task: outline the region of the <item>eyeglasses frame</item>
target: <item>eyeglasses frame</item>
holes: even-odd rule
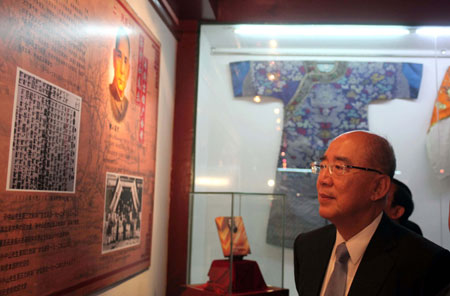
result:
[[[384,175],[386,173],[382,173],[381,171],[375,169],[362,167],[351,165],[344,164],[343,166],[350,169],[357,169],[367,171],[376,172],[376,173]],[[320,166],[321,165],[319,162],[315,161],[311,163],[311,171],[313,166],[318,167],[319,167],[319,173],[315,173],[313,172],[311,173],[319,175],[321,169]],[[333,175],[332,170],[330,165],[326,165],[327,169],[328,167],[328,173],[329,171],[330,175]],[[345,175],[344,173],[343,175]]]

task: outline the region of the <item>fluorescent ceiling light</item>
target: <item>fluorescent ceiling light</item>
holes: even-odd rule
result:
[[[229,184],[229,179],[227,178],[223,178],[205,177],[197,177],[195,181],[195,185],[212,186],[216,186],[220,187],[221,186],[225,186]]]
[[[366,36],[398,36],[410,34],[410,30],[406,27],[396,26],[370,26],[348,25],[239,25],[234,32],[239,35],[252,35],[275,36],[353,36],[357,36],[361,37]]]
[[[421,27],[416,30],[416,34],[422,35],[435,36],[450,35],[450,27]]]

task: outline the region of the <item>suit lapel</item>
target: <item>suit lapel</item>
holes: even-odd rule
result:
[[[392,222],[384,213],[383,216],[377,229],[369,243],[353,280],[350,290],[348,295],[367,295],[365,296],[377,295],[379,291],[394,265],[394,258],[392,254],[393,249],[396,247],[396,242],[392,230]]]
[[[319,295],[328,264],[331,252],[334,245],[335,240],[336,236],[336,231],[334,226],[329,228],[326,233],[318,244],[314,246],[310,253],[306,256],[309,256],[304,260],[307,262],[304,266],[304,269],[302,273],[304,277],[303,282],[302,280],[305,293],[301,295]]]

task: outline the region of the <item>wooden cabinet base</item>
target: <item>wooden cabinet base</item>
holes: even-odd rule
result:
[[[205,289],[207,285],[205,284],[199,284],[197,285],[187,285],[185,290],[182,294],[182,296],[211,296],[222,295],[243,296],[258,295],[281,296],[289,296],[289,290],[275,287],[268,286],[266,289],[258,291],[251,291],[239,293],[223,294],[217,294],[216,292],[210,291]]]

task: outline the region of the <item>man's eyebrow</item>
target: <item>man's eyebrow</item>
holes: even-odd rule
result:
[[[344,157],[338,156],[334,158],[335,160],[344,162],[349,163],[351,163],[350,159],[346,157]]]
[[[321,156],[319,160],[322,161],[326,160],[327,158],[326,154],[325,156],[324,154],[322,157]]]

